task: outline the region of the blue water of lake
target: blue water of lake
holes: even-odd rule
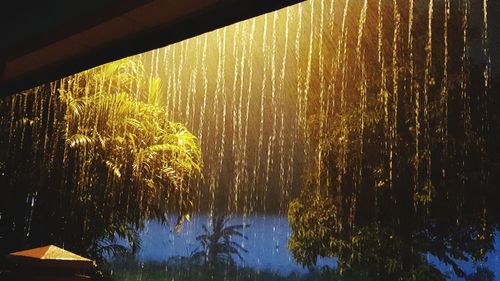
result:
[[[287,247],[287,241],[291,234],[291,229],[287,217],[274,215],[253,215],[249,216],[235,215],[229,219],[227,225],[244,224],[251,225],[241,231],[248,239],[234,237],[234,241],[240,243],[248,252],[242,252],[243,260],[235,259],[239,266],[249,267],[259,270],[268,270],[285,275],[295,272],[306,273],[310,270],[296,263]],[[207,226],[210,231],[212,220],[209,215],[194,215],[190,221],[185,221],[180,232],[174,232],[174,224],[164,225],[150,221],[141,233],[142,247],[137,256],[137,260],[144,261],[165,262],[171,257],[182,256],[189,256],[201,244],[195,238],[203,232],[203,225]],[[487,260],[483,262],[457,262],[466,273],[471,273],[479,266],[485,267],[492,271],[496,276],[500,278],[500,236],[498,232],[495,239],[495,249],[487,255]],[[451,280],[464,280],[455,275],[452,268],[428,253],[427,258],[429,262],[436,265],[442,272],[447,274]],[[336,263],[335,258],[319,258],[317,265],[318,269],[324,266],[335,268]],[[175,217],[171,216],[170,222],[176,222]]]

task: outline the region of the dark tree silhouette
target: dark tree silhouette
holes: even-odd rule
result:
[[[225,215],[220,216],[214,216],[212,222],[212,230],[210,231],[206,225],[203,225],[204,234],[197,236],[196,240],[200,242],[201,245],[192,253],[192,259],[201,261],[210,267],[220,264],[233,265],[235,262],[233,256],[237,256],[240,260],[244,260],[240,253],[243,252],[247,252],[247,250],[237,242],[233,241],[234,236],[235,237],[246,239],[248,238],[239,230],[241,230],[251,226],[247,224],[240,224],[227,226],[228,219]]]

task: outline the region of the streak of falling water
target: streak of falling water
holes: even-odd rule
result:
[[[377,17],[378,21],[377,28],[377,36],[378,42],[377,46],[378,52],[378,60],[379,64],[382,64],[383,52],[382,54],[383,46],[383,0],[379,0],[378,2],[377,9]]]
[[[346,45],[347,47],[347,34],[348,32],[347,23],[349,7],[349,0],[346,0],[344,4],[343,16],[342,17],[341,37],[338,43],[337,54],[337,65],[343,65],[342,69],[343,79],[345,76],[345,69],[346,71],[345,65],[341,59],[342,58],[346,59],[347,50]],[[341,95],[340,100],[341,98],[341,109],[343,108],[344,96],[345,84],[342,84]],[[346,80],[342,79],[342,82]]]
[[[203,44],[201,68],[202,68],[203,90],[203,99],[200,111],[199,122],[199,133],[198,137],[201,145],[203,148],[205,139],[204,138],[204,130],[206,110],[207,105],[208,91],[208,75],[206,59],[207,59],[207,50],[208,42],[206,33],[203,37]],[[206,137],[210,140],[210,135]]]
[[[432,30],[433,26],[434,0],[430,0],[428,10],[428,23],[426,51],[426,61],[424,82],[423,99],[423,105],[424,109],[423,115],[425,128],[424,139],[425,137],[424,148],[425,174],[424,192],[425,192],[429,199],[432,191],[431,188],[430,178],[431,174],[431,158],[430,141],[430,137],[429,96],[430,88],[433,84],[432,69],[432,58],[433,46],[432,44],[433,34]]]
[[[338,52],[337,57],[338,65],[341,65],[341,76],[340,103],[340,111],[343,115],[346,108],[345,95],[347,85],[347,81],[346,77],[347,73],[347,67],[348,53],[347,49],[348,33],[348,27],[347,23],[350,1],[346,0],[344,5],[344,10],[342,20],[341,36],[341,40],[339,40]],[[340,140],[342,148],[340,157],[341,165],[340,163],[339,184],[343,181],[346,171],[347,155],[347,140],[348,130],[345,118],[342,118],[341,124],[342,132]]]
[[[275,11],[272,15],[272,19],[271,52],[271,99],[272,121],[272,130],[268,140],[267,150],[266,179],[266,185],[269,185],[270,174],[274,160],[273,155],[273,150],[275,149],[275,145],[277,134],[277,113],[276,94],[277,90],[276,85],[276,43],[277,37],[276,33],[277,15]]]
[[[309,36],[308,42],[309,42],[308,46],[307,65],[306,76],[304,82],[303,102],[305,104],[303,113],[306,119],[307,119],[310,113],[308,108],[309,104],[309,99],[311,88],[311,79],[312,71],[314,40],[314,35],[316,30],[314,21],[315,19],[315,1],[312,1],[309,6],[309,17],[310,21],[309,23],[310,27]],[[306,134],[309,129],[307,120],[304,128]],[[310,140],[306,136],[306,146],[309,147],[310,145]],[[307,158],[308,149],[304,150]]]
[[[318,54],[319,60],[318,59],[319,69],[320,86],[319,101],[319,123],[320,121],[319,130],[319,139],[322,140],[323,138],[324,127],[325,111],[325,73],[324,64],[325,60],[323,47],[324,43],[324,39],[323,35],[324,31],[324,13],[325,9],[324,5],[324,1],[321,1],[320,12],[320,21],[318,35],[319,33],[319,50]],[[323,153],[323,145],[322,141],[318,141],[317,158],[316,160],[317,164],[317,172],[318,186],[322,185],[321,184],[322,163]]]
[[[182,100],[184,92],[183,83],[182,79],[185,74],[183,70],[187,68],[185,63],[188,46],[190,42],[191,41],[187,40],[181,43],[181,53],[179,57],[179,67],[177,68],[176,85],[175,91],[178,93],[177,96],[176,106],[178,115],[177,115],[180,120],[184,119],[182,118],[184,114],[182,104]]]
[[[20,108],[20,112],[24,112],[23,113],[27,112],[27,108],[28,96],[27,94],[23,94],[21,97]],[[24,140],[25,138],[27,127],[28,126],[22,126],[21,131],[21,139],[20,143],[22,147],[23,146],[25,142]]]
[[[368,0],[364,0],[359,19],[358,28],[358,33],[356,51],[357,63],[361,68],[361,77],[359,86],[360,92],[360,100],[361,122],[359,139],[359,143],[360,147],[358,156],[359,158],[359,167],[363,166],[364,135],[365,123],[366,99],[367,90],[366,73],[364,59],[362,51],[362,41],[365,29],[367,13],[368,5]],[[359,177],[355,183],[358,185],[361,185],[363,175],[360,167],[358,177]]]
[[[193,122],[193,118],[194,108],[196,108],[194,103],[197,90],[197,84],[198,72],[199,66],[194,67],[191,65],[189,73],[189,82],[187,92],[186,103],[184,107],[185,109],[185,116],[184,120],[187,120],[189,125]],[[200,43],[200,37],[196,37],[196,48],[195,61],[199,63],[199,50],[201,50]],[[199,136],[199,131],[195,134]],[[193,110],[190,109],[193,108]]]
[[[167,82],[166,89],[166,100],[165,105],[167,113],[169,119],[174,119],[173,112],[172,107],[171,109],[172,102],[171,102],[173,94],[172,77],[172,71],[170,71],[163,80]],[[175,50],[175,48],[165,48],[165,62],[164,66],[167,68],[168,67],[173,67],[173,61],[169,58],[174,56],[171,55]]]
[[[262,70],[263,77],[261,86],[260,107],[259,136],[258,140],[257,155],[257,160],[256,164],[253,169],[254,185],[255,187],[258,183],[258,173],[260,170],[262,165],[261,161],[263,144],[264,132],[264,110],[265,94],[267,89],[266,85],[267,81],[267,66],[269,59],[266,43],[268,19],[268,15],[265,15],[263,29],[261,50],[263,54],[263,72]],[[259,198],[260,194],[261,193],[257,193],[256,198],[258,200],[263,200],[263,198]],[[264,186],[264,192],[268,191],[267,190],[267,185]]]
[[[247,124],[244,119],[245,100],[250,98],[246,91],[245,84],[246,81],[251,82],[247,77],[247,69],[249,68],[248,59],[248,44],[243,44],[243,48],[241,50],[240,77],[238,109],[238,124],[237,129],[238,143],[237,141],[238,151],[236,156],[239,161],[236,179],[236,186],[239,188],[241,195],[248,193],[248,188],[246,185],[246,166],[247,164],[246,153],[244,153],[246,143],[243,139]],[[249,30],[247,25],[243,25],[241,28],[242,34],[241,38],[244,38],[244,42],[249,42],[248,35]],[[247,205],[247,201],[243,201],[245,206]],[[237,209],[237,205],[235,209]]]
[[[214,137],[215,141],[214,146],[216,148],[214,152],[212,152],[214,158],[212,159],[214,167],[210,170],[210,183],[209,187],[210,191],[210,196],[209,205],[210,213],[213,214],[215,206],[215,201],[217,185],[219,181],[221,165],[220,156],[221,150],[222,148],[219,143],[219,133],[221,125],[219,118],[219,113],[221,109],[221,90],[223,77],[222,70],[224,61],[223,60],[223,52],[222,54],[223,45],[221,35],[221,30],[216,30],[216,40],[218,56],[216,75],[216,86],[213,105],[212,112],[212,119],[215,123],[214,128]]]
[[[234,159],[234,181],[230,184],[234,186],[231,190],[231,193],[229,197],[233,205],[232,208],[236,209],[238,202],[238,190],[240,182],[240,174],[241,152],[239,148],[240,141],[238,132],[240,131],[241,125],[241,103],[242,97],[241,93],[237,88],[239,78],[243,75],[240,71],[240,56],[242,62],[244,58],[238,52],[236,41],[237,42],[240,38],[240,25],[235,25],[233,32],[233,43],[232,48],[233,68],[232,79],[233,81],[231,90],[232,94],[232,99],[231,103],[232,107],[232,136],[231,153]],[[244,82],[240,81],[241,85]]]
[[[486,59],[486,62],[484,72],[484,79],[485,95],[488,95],[490,75],[491,69],[491,60],[489,44],[489,39],[488,16],[488,0],[483,0],[483,32],[482,36],[483,54]]]
[[[223,174],[224,161],[225,153],[226,153],[225,148],[226,146],[227,112],[228,101],[227,100],[226,81],[225,77],[226,73],[225,67],[226,63],[226,49],[227,43],[226,45],[227,35],[227,29],[224,28],[222,38],[222,56],[220,59],[222,62],[221,67],[222,65],[221,74],[221,86],[220,90],[223,91],[218,93],[222,95],[223,110],[222,111],[222,120],[221,124],[222,128],[221,135],[221,142],[219,153],[219,175]]]
[[[305,128],[306,126],[306,121],[304,104],[303,99],[303,91],[302,80],[303,78],[301,60],[301,36],[303,32],[303,26],[302,22],[303,14],[303,4],[301,3],[297,5],[297,31],[295,41],[295,48],[296,68],[297,74],[296,72],[297,79],[296,90],[298,99],[297,103],[299,124],[296,136],[296,138],[301,137],[306,137],[306,132]],[[305,153],[305,146],[304,151]]]
[[[335,57],[333,54],[336,52],[332,49],[330,52],[330,57],[331,57],[330,61],[329,70],[330,74],[328,83],[329,83],[327,90],[330,95],[327,95],[326,100],[326,108],[324,126],[329,126],[331,123],[329,116],[332,116],[332,112],[335,107],[335,100],[334,95],[335,97],[337,87],[334,72],[335,74],[338,67],[335,63],[336,63]],[[330,38],[334,38],[335,34],[335,13],[334,6],[335,6],[333,1],[331,1],[329,10],[327,15],[328,21],[327,30],[331,32],[327,33]]]
[[[223,167],[225,152],[226,129],[227,107],[226,83],[225,74],[226,50],[226,39],[227,29],[224,29],[222,33],[222,38],[219,43],[220,54],[219,59],[221,63],[220,64],[219,74],[218,81],[218,90],[216,95],[222,95],[222,116],[221,125],[220,144],[218,152],[218,164],[219,172],[217,178],[219,183],[220,177],[223,172]],[[215,112],[219,112],[218,108]]]
[[[450,0],[445,0],[444,16],[444,21],[443,26],[444,30],[443,37],[444,51],[443,66],[443,77],[441,97],[441,107],[443,111],[443,115],[442,134],[441,136],[443,144],[443,152],[442,163],[443,161],[442,178],[445,179],[446,177],[446,159],[448,155],[448,113],[449,85],[448,87],[449,79],[449,51],[448,32],[450,16]]]
[[[419,174],[419,136],[420,132],[419,113],[419,102],[418,85],[416,85],[415,72],[414,47],[414,36],[413,32],[414,26],[415,0],[410,0],[409,6],[408,17],[408,36],[407,41],[408,41],[409,63],[409,90],[410,92],[414,110],[413,109],[414,121],[413,127],[414,133],[414,140],[415,144],[413,164],[414,168],[414,172],[413,179],[414,187],[413,185],[414,192],[418,190]]]
[[[243,44],[243,47],[241,51],[240,76],[239,95],[238,108],[237,115],[238,113],[237,140],[238,151],[236,156],[238,160],[238,167],[235,181],[236,183],[236,187],[249,192],[242,187],[244,181],[246,161],[245,156],[247,156],[243,153],[245,144],[243,140],[244,131],[243,114],[245,94],[245,86],[247,63],[247,44]],[[242,38],[244,38],[244,42],[248,42],[248,33],[247,26],[243,24],[242,28]]]
[[[384,119],[384,130],[386,131],[386,135],[390,135],[387,132],[389,125],[389,106],[388,97],[387,80],[386,65],[384,53],[384,39],[383,28],[384,26],[383,21],[385,17],[383,9],[383,1],[379,0],[378,4],[377,13],[378,23],[377,27],[378,49],[378,60],[380,68],[380,83],[379,94],[380,102],[382,106],[384,114],[383,121]],[[388,152],[389,142],[388,138],[385,138],[383,146],[384,157],[387,157]],[[379,181],[385,183],[386,181],[385,177],[381,175]]]
[[[488,122],[488,99],[490,87],[491,58],[490,54],[489,41],[488,14],[488,0],[483,0],[482,10],[483,10],[482,42],[484,60],[485,60],[483,73],[484,81],[484,94],[482,108],[483,113],[481,117],[482,131],[484,135],[488,134],[490,130]],[[481,138],[481,152],[482,162],[485,163],[486,154],[487,154],[484,138]],[[482,167],[482,180],[485,180],[487,176],[485,173],[486,167]]]
[[[366,22],[367,13],[368,5],[368,0],[364,0],[363,2],[363,6],[361,10],[359,19],[358,28],[358,32],[356,50],[357,58],[357,62],[361,64],[363,62],[362,59],[362,53],[361,55],[362,49],[361,51],[362,45],[361,46],[364,33]]]
[[[149,84],[149,91],[151,91],[151,87],[153,79],[155,76],[157,77],[154,72],[155,72],[155,58],[157,58],[157,52],[159,52],[159,50],[153,50],[151,53],[150,65],[152,70],[150,71],[149,76],[148,82]],[[111,87],[111,82],[110,85]]]
[[[463,27],[462,25],[463,33],[463,47],[461,60],[460,79],[460,94],[463,107],[461,111],[463,126],[464,137],[467,139],[471,133],[470,99],[467,93],[469,85],[468,80],[468,76],[469,56],[468,51],[469,35],[468,31],[469,27],[469,22],[470,4],[469,0],[464,0],[462,4],[463,12]],[[468,147],[466,145],[463,150],[464,155],[462,163],[461,162],[463,172],[466,169],[465,164],[465,160],[468,156],[470,152]],[[465,183],[465,179],[463,179],[463,183]]]
[[[361,116],[360,141],[359,164],[359,175],[358,184],[361,185],[363,178],[363,169],[360,167],[363,167],[364,150],[365,138],[364,140],[366,118],[365,114],[367,107],[367,98],[368,86],[366,74],[366,68],[365,64],[361,64],[361,77],[360,94],[361,98],[360,102]]]
[[[171,56],[171,64],[172,70],[169,76],[170,76],[169,81],[169,93],[171,93],[171,98],[170,98],[172,106],[171,107],[171,115],[173,119],[177,119],[177,109],[176,104],[177,96],[181,93],[178,93],[177,88],[176,76],[177,74],[176,69],[178,68],[177,64],[176,59],[179,55],[177,54],[179,48],[176,46],[173,50]]]
[[[398,10],[397,0],[393,0],[393,12],[394,28],[393,35],[392,58],[392,76],[393,80],[392,82],[393,86],[392,97],[392,117],[391,124],[389,127],[389,132],[391,137],[389,151],[390,164],[389,171],[389,182],[392,189],[394,183],[394,179],[393,175],[395,166],[395,154],[397,150],[398,146],[397,138],[398,136],[398,119],[399,87],[399,45],[400,30],[401,16]]]
[[[280,115],[280,129],[278,138],[279,142],[280,167],[279,171],[280,177],[279,185],[283,193],[285,202],[289,197],[289,191],[291,183],[290,179],[290,169],[293,165],[293,158],[295,146],[295,141],[293,138],[290,150],[288,155],[292,155],[289,158],[287,171],[285,171],[285,107],[285,76],[287,68],[288,52],[289,29],[290,13],[290,9],[286,10],[285,32],[284,51],[283,58],[280,73],[281,73],[280,78],[279,88],[280,100],[280,106],[281,110]],[[281,200],[280,202],[281,206],[283,203]],[[282,209],[280,205],[280,210]]]
[[[159,75],[159,70],[160,54],[161,50],[159,49],[156,50],[155,58],[154,75],[154,77],[158,77]],[[120,88],[120,84],[118,87]]]
[[[243,138],[243,158],[245,162],[243,166],[244,170],[244,176],[243,176],[245,183],[249,184],[250,182],[248,178],[249,177],[248,172],[249,166],[248,155],[248,137],[249,125],[250,107],[251,101],[253,97],[252,93],[253,77],[253,66],[254,56],[253,43],[255,34],[256,26],[256,21],[255,17],[252,21],[250,34],[248,40],[248,59],[249,67],[247,96],[247,100],[245,114],[245,130]],[[245,196],[244,214],[247,214],[252,208],[249,203],[252,197],[251,195],[255,193],[254,187],[256,187],[254,183],[247,191],[244,196]]]

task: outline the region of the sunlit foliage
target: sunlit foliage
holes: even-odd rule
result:
[[[115,244],[115,237],[120,236],[127,239],[133,251],[141,247],[137,232],[148,218],[166,222],[167,212],[178,212],[180,219],[191,211],[197,181],[201,179],[201,152],[196,138],[182,124],[170,122],[162,108],[161,84],[157,78],[147,77],[139,60],[125,59],[63,79],[50,85],[42,86],[2,101],[1,140],[10,149],[2,149],[0,157],[1,215],[0,249],[2,253],[16,249],[48,243],[66,245],[80,253],[99,258],[106,254],[126,251],[122,246]]]
[[[481,52],[474,53],[469,50],[481,50],[481,22],[468,20],[481,14],[482,5],[476,3],[466,6],[453,1],[415,1],[414,6],[396,1],[362,1],[354,3],[345,0],[347,19],[339,40],[338,55],[333,54],[331,69],[333,76],[324,78],[329,83],[327,87],[314,79],[310,88],[324,88],[323,95],[308,95],[307,138],[313,152],[306,172],[302,195],[289,205],[289,218],[292,230],[289,247],[296,260],[306,266],[313,266],[319,257],[337,257],[338,272],[367,271],[371,280],[446,280],[447,275],[427,258],[431,255],[452,268],[452,273],[462,278],[466,274],[460,264],[464,261],[484,261],[488,252],[494,250],[494,236],[499,226],[497,202],[499,195],[497,171],[500,163],[498,142],[500,127],[496,105],[500,100],[493,90],[500,86],[498,76],[486,77],[483,71],[488,65]],[[364,11],[363,2],[371,8]]]

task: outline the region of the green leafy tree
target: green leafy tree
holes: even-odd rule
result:
[[[178,212],[180,220],[191,211],[193,199],[197,193],[195,187],[201,178],[202,157],[197,139],[182,124],[171,122],[162,106],[162,87],[159,79],[147,76],[141,62],[134,59],[125,59],[93,69],[3,100],[0,122],[3,133],[0,137],[2,148],[0,155],[0,251],[4,253],[14,250],[51,243],[58,244],[84,255],[88,255],[98,260],[108,253],[135,251],[140,247],[138,232],[146,220],[154,219],[165,223],[168,212]],[[117,236],[125,239],[130,245],[126,248],[116,243]]]
[[[429,253],[451,268],[457,276],[466,277],[460,262],[484,261],[487,253],[494,249],[494,239],[500,220],[497,201],[500,193],[498,176],[500,123],[497,114],[498,95],[492,95],[500,87],[498,75],[490,77],[490,90],[484,88],[484,62],[463,50],[481,48],[480,33],[469,34],[468,42],[446,46],[435,42],[445,29],[445,15],[450,14],[446,29],[449,42],[463,42],[464,32],[463,18],[464,8],[452,1],[448,12],[439,0],[433,11],[432,35],[428,29],[429,2],[415,3],[412,34],[402,36],[398,32],[410,28],[405,21],[397,22],[398,15],[407,15],[409,8],[406,3],[384,2],[381,11],[384,16],[379,18],[378,9],[366,9],[366,29],[361,30],[356,21],[341,23],[345,32],[338,39],[345,44],[331,60],[340,64],[332,69],[333,76],[311,81],[310,89],[327,89],[327,85],[320,85],[322,79],[331,79],[331,91],[323,90],[324,96],[308,94],[307,133],[311,151],[301,195],[289,205],[289,219],[292,231],[288,246],[296,260],[305,266],[314,266],[319,257],[337,257],[337,271],[341,273],[352,271],[367,272],[370,280],[444,280],[448,277],[427,259]],[[349,6],[349,15],[363,14],[361,4]],[[471,20],[467,30],[481,30],[481,22]],[[475,6],[470,15],[476,15],[482,8]],[[346,48],[352,41],[358,42],[357,48]],[[377,46],[373,34],[379,36],[381,46]],[[379,22],[382,31],[379,35],[376,28]]]

